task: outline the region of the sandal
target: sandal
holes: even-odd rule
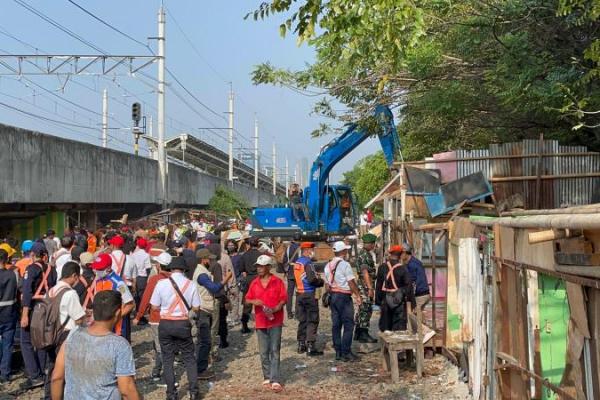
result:
[[[274,383],[272,383],[271,388],[275,393],[278,393],[282,391],[283,390],[283,386],[280,384],[276,382]]]
[[[271,385],[270,380],[267,379],[263,381],[262,386],[266,389],[270,389],[271,387]]]

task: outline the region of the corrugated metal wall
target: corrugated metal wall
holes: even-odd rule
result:
[[[435,168],[442,170],[457,170],[457,179],[480,171],[489,179],[500,177],[538,176],[539,157],[517,157],[523,155],[574,153],[585,153],[589,150],[583,146],[560,146],[556,140],[522,140],[524,141],[489,145],[489,149],[469,150],[455,150],[456,158],[455,167],[446,163],[431,161]],[[498,201],[510,199],[518,203],[522,198],[522,206],[528,209],[541,208],[558,208],[567,206],[582,205],[600,201],[600,177],[563,178],[557,177],[550,179],[542,179],[540,185],[540,200],[537,199],[537,179],[493,182],[494,193]],[[581,156],[574,155],[541,157],[540,175],[567,175],[593,173],[600,173],[600,153]],[[432,157],[438,160],[446,158],[447,153],[441,153]]]

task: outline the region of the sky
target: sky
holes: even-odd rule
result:
[[[310,166],[323,145],[332,140],[333,135],[313,140],[309,133],[325,120],[309,113],[316,98],[304,96],[285,88],[252,85],[250,74],[255,65],[269,61],[275,66],[298,70],[314,60],[314,50],[306,45],[298,47],[294,37],[280,38],[278,28],[283,16],[276,16],[263,21],[243,18],[261,1],[225,0],[164,0],[167,14],[166,37],[166,66],[196,99],[192,98],[172,77],[167,77],[168,86],[166,104],[167,122],[166,131],[167,139],[183,133],[192,134],[222,149],[226,149],[226,131],[200,129],[210,127],[227,127],[228,92],[231,84],[235,95],[234,116],[236,154],[252,151],[255,114],[259,122],[261,165],[271,165],[273,141],[277,149],[277,168],[283,180],[285,157],[289,160],[291,176],[296,164],[305,156]],[[0,76],[0,122],[99,145],[102,104],[102,90],[106,88],[109,94],[110,132],[109,147],[123,151],[133,152],[133,136],[130,130],[130,107],[134,101],[142,102],[143,114],[156,120],[156,65],[144,69],[144,75],[128,76],[126,69],[118,68],[109,76],[49,76]],[[146,43],[156,52],[156,42],[151,38],[157,36],[157,14],[160,4],[159,0],[72,0],[137,41],[128,39],[83,12],[68,0],[3,0],[0,22],[0,54],[100,54],[98,50],[117,55],[151,55]],[[377,140],[369,139],[337,165],[330,176],[334,183],[361,158],[378,150]],[[70,36],[22,6],[32,7],[81,38],[86,44]],[[37,115],[26,115],[16,109]]]

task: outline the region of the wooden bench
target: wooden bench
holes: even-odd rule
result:
[[[381,350],[383,370],[387,371],[391,371],[392,383],[399,383],[399,373],[398,352],[403,351],[410,350],[407,354],[407,361],[408,365],[412,365],[412,354],[416,354],[416,368],[418,378],[422,377],[424,354],[424,349],[422,341],[417,334],[413,334],[408,331],[396,331],[388,333],[382,332],[378,333],[382,343]]]

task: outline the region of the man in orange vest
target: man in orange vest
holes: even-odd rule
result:
[[[122,299],[122,320],[115,326],[115,333],[122,336],[130,342],[130,337],[131,329],[129,315],[134,307],[134,299],[130,291],[124,281],[115,272],[112,268],[113,260],[109,254],[104,253],[99,255],[91,265],[91,269],[94,271],[96,278],[90,289],[91,296],[101,291],[110,290],[120,292]],[[89,300],[90,294],[84,302],[84,307],[91,306],[90,301],[93,301],[93,297]]]
[[[297,333],[298,347],[298,353],[302,353],[306,352],[309,356],[318,356],[323,355],[323,351],[318,350],[315,345],[316,338],[319,321],[319,311],[318,300],[315,296],[316,288],[324,286],[324,281],[317,274],[312,263],[312,259],[314,256],[314,243],[310,242],[304,242],[300,244],[301,255],[293,265],[293,269],[296,289],[296,314],[298,321],[298,329]]]

